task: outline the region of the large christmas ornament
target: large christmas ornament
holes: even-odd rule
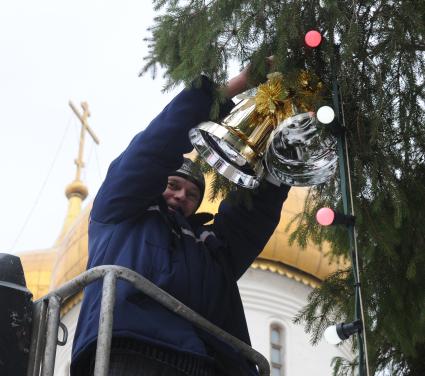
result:
[[[269,140],[264,161],[267,170],[274,179],[291,186],[311,186],[323,183],[333,176],[337,165],[336,141],[333,135],[329,133],[329,130],[319,124],[313,112],[304,112],[286,119],[274,130]]]
[[[322,84],[316,76],[303,70],[296,77],[295,81],[290,86],[281,73],[269,73],[267,82],[259,86],[255,95],[242,100],[221,123],[211,122],[202,123],[190,131],[189,136],[192,143],[202,158],[219,173],[238,185],[248,188],[255,188],[268,172],[278,181],[291,185],[311,185],[321,183],[333,173],[336,163],[335,143],[329,134],[323,142],[313,111],[321,98]]]

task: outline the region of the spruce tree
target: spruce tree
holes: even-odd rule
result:
[[[393,375],[425,375],[425,230],[421,227],[425,220],[425,205],[424,52],[425,2],[421,0],[401,1],[337,0],[209,0],[155,0],[153,5],[159,13],[150,30],[150,48],[144,71],[163,66],[168,87],[183,82],[187,84],[203,73],[219,84],[225,83],[231,60],[239,61],[241,66],[252,63],[253,82],[258,82],[266,73],[265,57],[274,55],[274,70],[282,72],[288,77],[294,77],[302,68],[314,72],[330,90],[331,80],[330,60],[333,55],[341,89],[350,161],[359,249],[362,287],[365,307],[369,357],[371,374],[383,369]],[[311,293],[308,304],[296,319],[311,333],[312,342],[317,343],[328,324],[353,319],[354,294],[351,270],[342,270],[328,277],[321,286]],[[338,208],[342,205],[337,175],[331,180],[314,188],[307,201],[305,212],[297,218],[298,230],[290,236],[302,245],[308,237],[319,243],[325,240],[332,242],[332,255],[348,255],[346,231],[340,228],[322,228],[315,223],[314,216],[318,208],[325,206]],[[311,49],[304,45],[304,35],[311,29],[319,30],[326,40],[319,48]],[[334,359],[335,375],[351,374],[352,366],[343,359]],[[215,194],[230,189],[226,181],[215,179]]]

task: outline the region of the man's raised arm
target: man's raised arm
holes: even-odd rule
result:
[[[192,86],[180,92],[149,125],[145,130],[136,135],[127,148],[120,156],[111,163],[106,178],[95,199],[91,215],[93,220],[104,223],[117,223],[140,215],[147,206],[165,190],[168,176],[182,165],[182,156],[193,149],[188,137],[189,130],[200,123],[209,119],[211,108],[214,98],[215,85],[205,77],[201,77],[201,87]],[[245,90],[247,85],[247,68],[237,76],[229,81],[227,85],[221,89],[227,98],[235,95]],[[220,106],[220,116],[226,115],[233,106],[233,102],[227,100]]]

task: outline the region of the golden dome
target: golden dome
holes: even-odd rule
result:
[[[337,270],[339,265],[330,261],[327,255],[329,251],[329,244],[323,243],[321,247],[309,242],[307,247],[303,249],[295,242],[289,246],[289,235],[296,229],[297,223],[292,223],[287,230],[288,225],[294,216],[302,212],[304,207],[304,203],[308,192],[308,188],[292,187],[282,210],[281,220],[274,233],[259,257],[279,262],[316,277],[321,280],[325,279],[329,274]]]
[[[308,285],[315,286],[330,274],[338,269],[340,265],[339,263],[331,262],[326,255],[329,248],[328,244],[323,244],[321,248],[311,243],[304,249],[295,243],[289,246],[289,237],[297,224],[292,224],[286,232],[286,228],[295,215],[303,211],[304,203],[309,188],[292,187],[284,204],[281,215],[281,219],[274,233],[260,255],[252,266],[256,268],[266,269],[299,280]],[[199,209],[201,211],[213,213],[217,212],[219,201],[211,202],[204,200]]]
[[[81,211],[82,202],[87,195],[88,191],[85,185],[80,181],[76,179],[66,187],[65,194],[68,199],[68,210],[60,233],[54,245],[50,250],[38,251],[31,251],[19,255],[22,263],[28,288],[33,294],[34,301],[50,291],[76,276],[85,270],[87,259],[88,246],[87,241],[88,226],[87,226],[89,207],[82,212]]]
[[[33,295],[33,299],[35,300],[43,296],[49,292],[52,272],[56,256],[56,248],[48,250],[33,251],[19,254],[20,259],[24,270],[27,287]]]
[[[92,204],[89,204],[80,214],[76,219],[65,235],[57,246],[57,251],[51,278],[50,290],[52,290],[58,287],[82,273],[86,268],[88,256],[88,220]]]

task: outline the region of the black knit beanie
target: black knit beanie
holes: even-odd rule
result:
[[[188,158],[184,158],[183,165],[170,176],[179,176],[185,178],[193,183],[199,188],[200,192],[200,199],[198,207],[202,201],[204,195],[205,189],[205,181],[204,176],[201,170],[198,165],[197,165],[192,161]]]

